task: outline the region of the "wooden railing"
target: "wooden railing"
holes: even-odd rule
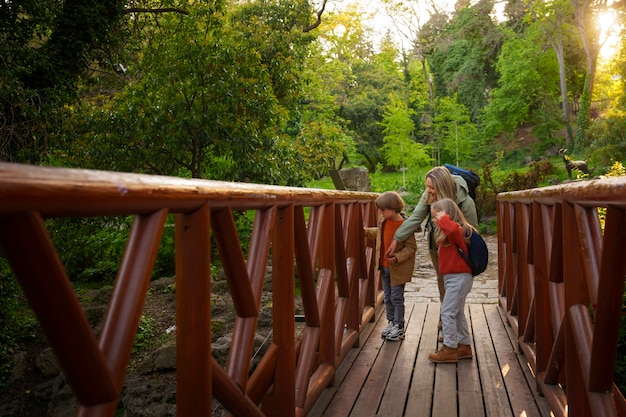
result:
[[[626,416],[626,401],[614,382],[619,325],[623,302],[626,267],[626,177],[577,182],[558,186],[498,194],[498,253],[500,304],[506,310],[509,321],[519,338],[519,347],[527,358],[536,378],[538,391],[545,396],[556,416]]]
[[[383,301],[379,275],[374,271],[373,242],[364,240],[363,225],[376,225],[375,193],[291,188],[96,171],[38,167],[0,163],[0,244],[51,345],[79,403],[78,416],[114,416],[120,394],[167,215],[175,212],[177,387],[177,415],[181,417],[211,416],[213,396],[235,416],[305,416],[334,377],[336,369],[353,346],[358,346],[360,330],[373,318],[376,307]],[[100,334],[94,336],[43,222],[48,217],[135,216]],[[211,355],[210,262],[212,237],[222,263],[236,314],[233,336],[226,367],[220,366]],[[272,260],[273,341],[253,373],[249,371],[268,258]],[[256,212],[247,259],[241,247],[232,212],[243,210]],[[296,278],[301,291],[305,324],[300,337],[296,340],[294,303]]]

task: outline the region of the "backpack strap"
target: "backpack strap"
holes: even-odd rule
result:
[[[424,233],[428,238],[429,250],[435,250],[437,249],[434,241],[434,226],[432,222],[432,215],[430,209],[426,222],[426,226],[424,229]]]
[[[470,267],[471,270],[472,268],[472,264],[469,258],[468,254],[465,253],[457,243],[455,243],[456,246],[459,254],[467,263]]]

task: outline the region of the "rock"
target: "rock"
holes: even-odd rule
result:
[[[160,347],[158,349],[148,355],[137,367],[137,372],[144,374],[155,372],[172,370],[176,369],[176,347],[175,343],[171,343]]]
[[[158,378],[139,376],[130,376],[126,378],[125,388],[122,393],[122,406],[124,409],[123,417],[150,417],[154,416],[165,417],[172,417],[176,416],[176,389],[175,374],[171,374],[171,378]]]
[[[11,376],[8,383],[12,384],[17,381],[23,379],[25,373],[28,368],[27,356],[26,352],[19,352],[13,356],[13,367]]]
[[[77,401],[72,389],[65,379],[65,378],[61,373],[53,382],[50,388],[51,392],[46,400],[49,402],[47,415],[51,417],[72,417],[76,414],[76,410],[78,405]],[[36,391],[40,392],[40,388]]]
[[[215,343],[212,343],[212,351],[214,354],[219,353],[223,354],[227,354],[229,349],[232,342],[232,336],[230,335],[219,337]]]
[[[39,354],[36,358],[35,362],[38,370],[46,377],[51,377],[59,374],[61,371],[60,367],[52,349],[51,348],[47,348]]]
[[[343,169],[339,171],[342,180],[347,190],[356,191],[371,192],[371,184],[368,172],[365,168],[356,167],[358,168]]]

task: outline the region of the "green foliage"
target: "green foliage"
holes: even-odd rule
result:
[[[510,35],[504,43],[496,67],[500,76],[497,87],[490,92],[491,99],[488,106],[484,109],[483,122],[486,136],[491,138],[503,131],[512,132],[518,127],[530,122],[545,111],[545,103],[558,97],[558,69],[556,60],[553,54],[545,54],[541,42],[537,42],[537,37]],[[549,113],[554,118],[559,116],[553,111]]]
[[[497,84],[497,74],[495,70],[495,64],[503,39],[503,35],[501,30],[490,17],[494,3],[488,0],[481,0],[477,4],[460,9],[446,27],[439,32],[433,46],[433,52],[430,60],[431,68],[435,78],[437,97],[458,95],[459,100],[468,110],[472,120],[476,121],[487,100],[485,93]]]
[[[323,22],[320,46],[324,51],[322,61],[317,63],[319,72],[337,75],[342,78],[327,78],[325,84],[339,105],[335,115],[337,123],[352,134],[357,151],[370,172],[374,171],[377,164],[384,161],[379,149],[383,146],[383,128],[380,123],[392,96],[406,97],[406,86],[401,66],[397,61],[397,50],[388,39],[382,43],[380,52],[375,53],[363,33],[358,10],[349,9],[347,12],[330,16],[327,22]],[[344,162],[350,155],[344,154]]]
[[[0,356],[0,391],[6,386],[13,367],[12,354],[18,343],[20,328],[17,322],[16,313],[19,306],[18,301],[19,290],[16,282],[10,270],[8,263],[4,257],[0,256]]]
[[[424,183],[424,175],[429,168],[421,168],[423,169],[411,170],[407,170],[404,176],[403,176],[402,172],[377,172],[370,174],[372,192],[378,192],[380,193],[391,190],[397,190],[405,186],[407,192],[421,195],[425,188]]]
[[[487,164],[483,164],[481,172],[481,184],[478,188],[476,204],[480,219],[484,216],[495,216],[496,212],[496,198],[498,193],[512,191],[534,188],[541,186],[549,176],[556,172],[554,165],[549,161],[534,162],[525,170],[516,170],[507,174],[498,169],[502,160],[502,153],[500,153],[493,162]]]
[[[96,60],[105,65],[112,49],[123,37],[120,30],[124,0],[80,0],[67,5],[63,2],[40,0],[25,0],[0,3],[0,65],[0,112],[2,119],[0,126],[0,160],[30,163],[40,163],[54,140],[56,131],[62,123],[64,113],[62,105],[76,102],[76,87],[80,76],[84,75],[91,64]]]
[[[340,155],[351,152],[354,148],[353,140],[338,126],[324,121],[311,121],[302,126],[295,137],[283,137],[279,143],[282,148],[287,149],[286,156],[282,162],[283,169],[290,170],[292,178],[288,185],[302,186],[306,180],[322,177],[335,167],[336,158]]]
[[[154,319],[146,315],[142,315],[139,324],[135,338],[132,351],[133,355],[143,351],[149,347],[151,341],[155,334],[154,325]]]
[[[0,252],[0,393],[8,386],[14,363],[13,359],[14,355],[24,344],[32,341],[37,333],[36,328],[39,326],[32,310],[26,305],[24,296],[15,278],[5,257]]]
[[[484,164],[482,176],[484,187],[495,194],[512,191],[536,188],[542,185],[547,177],[555,173],[555,166],[549,161],[534,162],[526,170],[516,170],[497,180],[497,176],[493,174],[494,168],[498,163],[498,159],[490,164]]]
[[[171,277],[175,276],[175,228],[174,215],[168,215],[167,221],[163,231],[161,241],[155,262],[152,275],[153,279],[157,279],[165,277]]]
[[[327,174],[328,170],[336,167],[337,161],[341,157],[340,165],[356,154],[356,143],[347,128],[347,122],[338,115],[340,106],[336,96],[344,88],[343,84],[349,71],[340,61],[326,59],[319,42],[312,45],[311,54],[305,63],[303,74],[303,100],[298,112],[294,113],[288,124],[287,131],[291,135],[282,141],[283,146],[292,147],[293,162],[285,162],[301,168],[299,178],[308,180],[321,177]],[[298,181],[294,185],[302,185]]]
[[[443,97],[438,100],[437,107],[437,114],[433,121],[436,137],[436,145],[438,145],[441,151],[441,160],[457,165],[461,162],[470,160],[481,148],[482,143],[476,127],[471,121],[466,107],[457,100],[457,95],[451,97]]]
[[[101,218],[70,218],[48,219],[46,223],[50,236],[65,267],[66,272],[71,281],[83,283],[97,283],[111,285],[116,278],[128,239],[134,217],[105,217]],[[175,248],[174,239],[175,231],[173,215],[170,215],[164,229],[153,271],[153,277],[175,276]]]
[[[619,112],[608,116],[594,120],[588,131],[586,136],[589,143],[588,145],[591,151],[587,160],[590,167],[601,170],[605,170],[615,161],[622,161],[626,159],[626,118]]]
[[[415,142],[411,140],[415,127],[411,116],[415,114],[414,110],[408,107],[407,103],[403,100],[396,96],[392,96],[383,117],[381,124],[384,128],[384,144],[380,149],[381,154],[385,157],[387,164],[398,168],[414,168],[426,166],[430,163],[430,157],[424,145]]]
[[[300,102],[302,68],[312,37],[302,31],[311,13],[306,2],[284,4],[276,2],[255,2],[232,7],[227,15],[212,15],[212,5],[194,5],[188,15],[166,14],[151,26],[147,25],[154,46],[145,50],[135,72],[140,76],[121,93],[107,100],[91,102],[90,106],[80,109],[81,123],[69,133],[78,132],[80,141],[74,141],[73,154],[83,158],[83,165],[125,171],[137,171],[157,174],[174,175],[183,172],[193,177],[240,181],[289,184],[302,172],[282,162],[298,158],[289,154],[292,149],[283,147],[283,131],[290,112],[295,110]],[[88,155],[83,152],[85,148],[93,149]]]
[[[68,218],[50,219],[45,222],[52,241],[58,252],[70,280],[80,282],[99,282],[112,284],[117,274],[129,234],[132,218],[106,217],[102,218]]]
[[[590,81],[588,73],[585,82],[585,87],[583,90],[580,100],[580,108],[578,113],[577,122],[577,127],[575,141],[575,146],[581,148],[585,146],[586,139],[586,132],[590,124],[590,120],[589,113],[591,98],[589,90],[587,86]]]
[[[433,135],[432,128],[432,119],[434,112],[434,104],[430,98],[430,88],[428,80],[433,76],[430,73],[428,61],[417,59],[417,57],[409,56],[405,63],[405,76],[407,79],[408,99],[410,107],[413,111],[412,117],[416,128],[413,133],[416,141],[426,144],[432,142]]]

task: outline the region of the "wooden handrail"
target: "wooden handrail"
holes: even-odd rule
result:
[[[626,176],[577,182],[556,186],[498,194],[498,263],[500,304],[507,312],[508,319],[518,336],[519,345],[537,378],[537,389],[546,397],[556,416],[626,416],[626,401],[613,381],[626,274]],[[600,209],[604,209],[604,228],[600,226]]]
[[[336,368],[359,341],[359,332],[372,318],[383,297],[379,274],[374,270],[373,243],[364,238],[363,225],[376,225],[375,193],[311,189],[189,179],[103,171],[37,167],[0,162],[0,244],[43,329],[80,404],[77,416],[114,416],[167,215],[175,213],[177,364],[177,416],[212,415],[211,394],[234,415],[305,416],[327,385],[333,381]],[[101,332],[96,338],[92,331],[44,226],[46,217],[91,216],[135,216]],[[236,314],[232,343],[225,368],[220,367],[211,356],[210,266],[212,234],[223,266]],[[268,258],[272,259],[273,341],[252,374],[249,370]],[[232,212],[242,210],[256,212],[247,258],[241,248]],[[306,326],[300,340],[296,340],[294,313],[296,269],[302,295]]]

